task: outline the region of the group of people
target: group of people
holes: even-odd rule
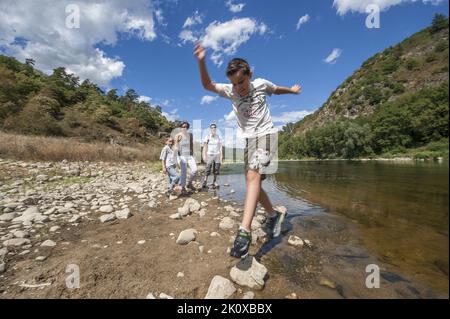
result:
[[[167,196],[175,195],[174,187],[178,185],[181,185],[181,195],[185,196],[189,194],[188,190],[192,191],[196,189],[193,184],[193,182],[198,172],[197,163],[194,153],[193,135],[189,132],[190,124],[184,121],[181,125],[181,130],[174,136],[167,137],[166,144],[161,152],[160,159],[162,162],[163,172],[167,175],[168,185]],[[212,188],[218,188],[217,178],[220,172],[220,167],[223,160],[222,142],[220,137],[217,132],[217,125],[213,122],[210,126],[210,132],[205,137],[203,141],[203,148],[202,157],[206,164],[206,168],[202,184],[202,189],[207,188],[208,178],[213,173],[213,179]],[[177,171],[177,165],[180,169],[180,172]],[[188,177],[188,168],[190,172]]]

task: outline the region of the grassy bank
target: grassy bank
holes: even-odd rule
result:
[[[153,143],[149,145],[137,144],[127,146],[113,145],[99,142],[93,143],[87,143],[78,141],[73,139],[52,137],[31,136],[12,134],[0,132],[0,157],[19,160],[44,161],[60,161],[65,159],[69,161],[94,161],[117,162],[148,161],[154,161],[158,160],[160,151],[162,144]]]

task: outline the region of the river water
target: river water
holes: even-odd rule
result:
[[[278,163],[278,173],[269,176],[263,185],[274,205],[283,205],[289,208],[285,236],[275,244],[269,244],[260,251],[270,268],[273,280],[307,298],[425,298],[448,297],[449,240],[448,236],[449,206],[449,161],[440,162],[336,161],[290,161]],[[228,164],[222,169],[221,184],[229,183],[231,187],[221,187],[219,193],[221,198],[241,204],[245,196],[245,183],[242,164]],[[370,264],[376,264],[381,270],[381,288],[367,289],[366,279],[370,272],[365,268]],[[310,251],[304,247],[300,252],[287,244],[287,238],[290,234],[311,240],[314,248]],[[324,279],[333,283],[334,290],[324,284]],[[266,289],[268,294],[277,292]]]

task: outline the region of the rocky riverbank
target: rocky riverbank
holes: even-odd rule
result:
[[[149,163],[55,162],[28,162],[0,159],[0,298],[277,298],[433,298],[442,296],[398,274],[399,268],[380,264],[378,259],[360,247],[357,230],[354,224],[336,216],[320,213],[293,216],[289,213],[283,228],[283,236],[268,243],[264,231],[265,211],[259,208],[252,225],[253,241],[248,259],[238,260],[229,256],[229,251],[242,216],[243,208],[232,200],[228,201],[219,197],[215,191],[194,192],[188,197],[165,197],[166,180],[162,173],[154,171],[154,165]],[[379,264],[381,271],[381,289],[368,289],[365,285],[367,264]],[[220,194],[234,194],[233,183],[222,182]]]
[[[0,291],[2,298],[112,298],[254,298],[254,291],[263,291],[268,275],[268,269],[252,256],[241,261],[231,258],[228,253],[241,218],[242,208],[205,192],[195,192],[188,198],[165,196],[166,177],[158,172],[151,172],[151,165],[143,163],[127,164],[51,162],[34,163],[10,160],[0,160],[0,239],[2,246],[0,253]],[[257,251],[266,238],[263,226],[265,215],[263,210],[259,210],[253,224],[253,252]],[[298,238],[294,245],[299,245]]]

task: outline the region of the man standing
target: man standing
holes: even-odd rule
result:
[[[201,188],[206,188],[209,175],[211,175],[211,171],[214,177],[212,187],[215,188],[218,188],[217,177],[219,175],[222,159],[222,143],[220,138],[217,132],[217,127],[215,123],[210,124],[210,133],[205,137],[203,145],[203,157],[206,162],[206,170],[203,183]]]

